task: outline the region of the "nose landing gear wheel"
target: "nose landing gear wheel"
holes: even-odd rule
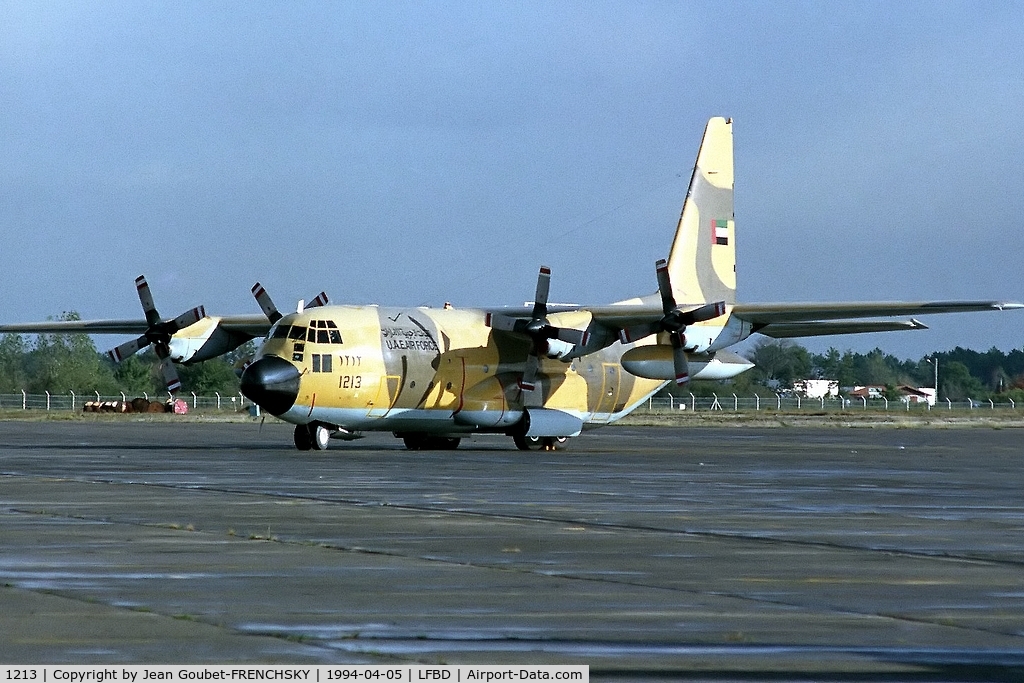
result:
[[[306,425],[297,425],[294,430],[294,443],[297,449],[301,451],[306,451],[311,450],[313,442],[311,433]]]
[[[327,448],[331,434],[331,430],[327,427],[323,425],[296,425],[294,432],[294,443],[297,449],[301,451],[316,450],[324,450]]]

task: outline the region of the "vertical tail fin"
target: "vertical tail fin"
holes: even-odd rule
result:
[[[732,120],[716,117],[708,121],[668,259],[668,269],[676,301],[683,303],[697,303],[723,301],[730,304],[736,302],[735,226],[733,204],[734,178]]]

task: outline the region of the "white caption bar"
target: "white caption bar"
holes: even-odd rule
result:
[[[558,681],[589,682],[589,665],[396,665],[390,666],[366,665],[117,665],[0,665],[0,683],[152,683],[156,681],[168,681],[201,683],[219,681],[242,683],[258,682],[281,683],[326,683],[368,681],[374,683],[392,682],[413,683],[491,683],[501,681]]]

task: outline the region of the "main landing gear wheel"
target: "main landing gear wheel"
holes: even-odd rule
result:
[[[514,435],[513,438],[515,444],[519,450],[530,451],[535,451],[542,450],[546,451],[563,450],[567,444],[568,438],[563,436],[555,437],[533,437],[522,435]]]
[[[423,434],[407,434],[402,437],[405,445],[408,450],[453,450],[457,449],[461,441],[459,437],[444,437],[430,436]]]
[[[331,430],[323,425],[309,424],[311,425],[296,425],[294,432],[294,442],[297,449],[302,451],[315,450],[324,450],[327,448],[331,434]]]

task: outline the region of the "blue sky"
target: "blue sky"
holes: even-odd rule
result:
[[[201,303],[212,313],[259,313],[248,288],[261,280],[282,308],[325,288],[335,303],[502,305],[531,299],[539,264],[553,267],[552,301],[602,304],[655,290],[653,261],[666,255],[704,124],[714,114],[734,117],[739,293],[742,301],[1024,299],[1022,215],[1024,208],[1024,7],[1018,3],[666,2],[579,3],[103,2],[26,3],[0,0],[0,280],[3,322],[32,321],[73,309],[86,318],[139,316],[133,278],[146,273],[161,312],[168,317]],[[907,358],[959,345],[981,350],[1024,346],[1024,315],[1015,313],[930,317],[931,331],[807,340],[813,350],[876,347]]]

